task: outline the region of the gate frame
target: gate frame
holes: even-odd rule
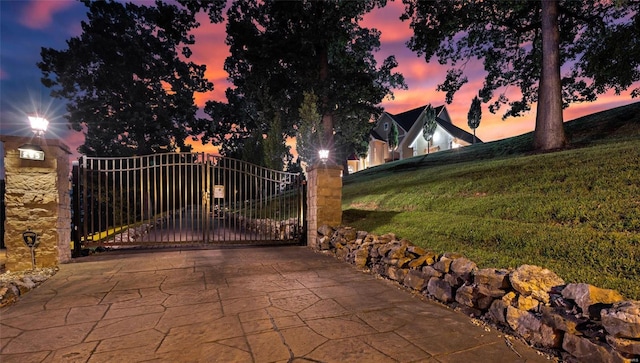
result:
[[[169,153],[117,158],[83,157],[73,162],[72,181],[72,192],[74,258],[83,255],[83,248],[94,246],[128,246],[197,245],[254,244],[305,244],[306,190],[306,184],[303,173],[294,173],[275,170],[236,159],[205,153]],[[191,185],[190,203],[185,190],[185,200],[179,200],[180,209],[197,208],[196,213],[191,212],[190,217],[198,219],[192,232],[202,232],[202,240],[153,240],[130,243],[116,243],[114,231],[113,243],[104,243],[110,239],[109,233],[97,243],[84,243],[92,233],[102,232],[101,226],[89,225],[88,216],[89,175],[96,175],[104,179],[106,214],[98,216],[98,224],[105,217],[105,231],[118,225],[115,215],[107,215],[117,211],[109,203],[119,201],[121,213],[125,201],[114,196],[109,200],[109,184],[113,184],[114,192],[117,177],[121,184],[126,177],[127,188],[132,184],[128,174],[124,176],[124,171],[133,173],[133,184],[140,183],[140,201],[134,200],[133,209],[140,208],[140,216],[135,215],[132,224],[129,218],[131,211],[128,188],[126,202],[127,225],[144,222],[146,212],[154,227],[158,220],[157,210],[164,211],[159,214],[174,213],[173,220],[161,226],[175,229],[176,195],[168,190],[170,180],[181,182],[186,181],[188,172],[199,175],[199,181]],[[295,208],[287,211],[296,215],[282,220],[275,219],[273,215],[259,215],[267,218],[262,221],[270,226],[264,228],[278,228],[288,230],[283,239],[274,234],[268,235],[255,231],[256,240],[246,238],[234,239],[225,237],[221,240],[212,235],[216,221],[212,219],[218,207],[213,196],[213,189],[216,184],[216,175],[221,177],[225,186],[233,186],[230,182],[236,173],[242,179],[233,179],[234,183],[249,185],[254,189],[241,191],[239,196],[236,186],[234,198],[228,202],[236,209],[233,213],[229,208],[229,219],[234,221],[223,224],[221,228],[258,228],[251,224],[260,222],[260,218],[255,218],[243,208],[243,204],[256,208],[264,208],[263,204],[288,194],[296,197]],[[157,191],[158,183],[167,182],[167,191]],[[145,174],[148,191],[144,194]],[[169,173],[178,168],[178,176]],[[102,190],[95,195],[99,202]],[[182,158],[189,158],[193,161],[181,162]],[[253,199],[244,200],[249,193]],[[185,167],[185,174],[181,174],[181,167]],[[128,168],[133,159],[134,168]],[[122,166],[126,160],[127,166],[124,170]],[[169,209],[171,195],[173,206]],[[158,193],[161,205],[158,209]],[[235,236],[244,235],[234,231]],[[271,175],[273,179],[267,179],[267,175]],[[290,180],[285,185],[282,180]],[[238,196],[243,200],[238,204]],[[149,199],[143,202],[144,195]],[[254,191],[258,186],[263,189]],[[161,200],[166,195],[167,201]],[[109,218],[113,218],[110,226]]]

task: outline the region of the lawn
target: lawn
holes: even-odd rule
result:
[[[420,246],[439,252],[460,252],[476,262],[481,267],[512,268],[524,264],[533,264],[549,268],[569,282],[586,282],[599,287],[615,289],[632,299],[640,299],[640,126],[640,102],[567,122],[565,127],[572,146],[564,151],[541,154],[531,153],[532,134],[404,160],[365,170],[345,178],[343,192],[343,224],[378,234],[391,232]]]

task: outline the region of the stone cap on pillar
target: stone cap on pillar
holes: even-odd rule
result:
[[[20,146],[26,144],[32,143],[33,144],[37,144],[45,150],[54,148],[59,149],[66,154],[71,155],[72,153],[69,147],[58,139],[38,138],[34,136],[30,137],[17,136],[5,135],[0,135],[0,141],[4,143],[5,154],[9,150],[15,150]]]
[[[312,164],[307,168],[307,172],[320,169],[335,170],[343,171],[343,167],[342,166],[332,162],[328,162],[324,163],[319,161]]]

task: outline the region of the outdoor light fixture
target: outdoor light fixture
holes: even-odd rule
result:
[[[44,152],[40,146],[30,144],[26,144],[18,147],[20,160],[21,159],[42,161],[46,158]],[[41,138],[43,136],[47,129],[49,122],[46,118],[42,117],[35,115],[37,116],[28,116],[29,121],[33,132],[37,138]]]
[[[325,164],[328,159],[329,155],[329,150],[325,149],[321,149],[320,151],[319,149],[319,157],[322,163]]]
[[[46,132],[49,122],[46,118],[38,116],[28,116],[28,117],[31,127],[32,130],[36,136],[41,137]]]

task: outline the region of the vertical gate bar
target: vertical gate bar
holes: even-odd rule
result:
[[[193,155],[194,159],[190,165],[191,175],[191,193],[192,203],[194,211],[193,214],[194,214],[192,222],[192,234],[195,238],[197,235],[199,240],[199,233],[196,233],[199,231],[198,224],[199,216],[201,211],[200,206],[202,203],[202,199],[199,197],[202,192],[200,188],[200,181],[198,169],[198,161],[200,153]]]
[[[110,233],[113,223],[114,214],[113,197],[113,191],[114,187],[111,167],[112,159],[106,159],[105,162],[105,196],[106,200],[105,202],[107,212],[105,218],[106,237],[104,241],[108,243],[111,237]]]
[[[114,167],[115,159],[109,159],[108,170],[109,170],[107,174],[111,180],[109,183],[109,195],[108,193],[109,200],[107,200],[107,205],[110,207],[111,213],[107,214],[108,219],[107,222],[111,219],[111,223],[107,223],[107,242],[109,241],[109,237],[113,237],[115,241],[115,219],[116,215],[115,210],[115,203],[114,203],[116,188],[113,167]],[[114,231],[113,236],[110,236],[109,233],[112,229]]]
[[[85,191],[85,196],[87,201],[88,207],[84,216],[86,220],[85,225],[85,238],[88,242],[89,233],[93,233],[95,229],[94,225],[95,217],[95,205],[96,201],[95,186],[95,178],[93,170],[93,160],[85,157],[85,163],[86,167],[83,173],[84,173],[87,178],[85,179],[87,187]]]
[[[171,212],[170,214],[171,220],[169,228],[169,235],[173,235],[172,241],[176,240],[175,218],[176,210],[176,175],[175,168],[176,154],[172,154],[170,160],[171,158],[171,168],[167,170],[167,176],[171,175],[171,192],[169,195],[171,198]]]
[[[144,171],[145,173],[144,162],[144,156],[137,156],[138,163],[139,163],[138,167],[139,181],[139,198],[138,203],[140,208],[139,219],[136,223],[139,229],[135,234],[134,238],[136,238],[136,243],[140,236],[140,231],[144,223],[145,217],[145,178]]]
[[[245,203],[244,207],[245,209],[245,213],[244,228],[247,234],[244,236],[249,237],[251,232],[248,227],[248,223],[249,219],[255,217],[250,215],[251,207],[255,204],[255,200],[258,198],[259,186],[259,181],[256,168],[252,165],[245,164],[246,169],[250,172],[249,179],[247,184],[250,189],[249,192],[252,198],[248,199],[249,203]]]
[[[231,206],[230,211],[229,221],[224,223],[225,227],[223,230],[222,241],[228,241],[234,239],[234,236],[238,234],[238,230],[242,228],[241,213],[243,209],[244,205],[242,202],[236,202]],[[237,176],[234,170],[237,170],[243,166],[240,161],[233,159],[221,159],[221,163],[224,160],[221,178],[225,184],[231,184],[236,180]]]
[[[127,233],[127,237],[126,241],[129,241],[130,230],[132,225],[131,219],[131,194],[132,190],[135,190],[134,185],[136,185],[132,183],[132,159],[127,157],[126,162],[126,189],[127,187],[126,198],[127,207],[126,209]]]
[[[91,184],[91,197],[90,195],[91,201],[91,213],[87,216],[90,216],[90,226],[89,231],[91,234],[92,242],[96,242],[93,239],[97,225],[97,202],[98,198],[97,187],[97,178],[95,169],[96,167],[96,160],[90,160],[91,166],[90,172]]]
[[[81,218],[80,205],[80,186],[81,182],[80,180],[79,163],[76,159],[72,163],[72,188],[73,192],[72,197],[73,225],[72,235],[73,245],[72,257],[79,257],[81,254],[81,248],[80,229],[79,227]]]
[[[105,208],[105,214],[104,219],[105,223],[104,227],[105,231],[105,237],[102,241],[102,243],[109,243],[110,235],[110,219],[112,218],[111,197],[110,199],[111,185],[110,180],[109,159],[105,159],[103,164],[104,172],[103,170],[104,180],[104,184],[105,198],[104,202]]]
[[[213,196],[209,196],[208,201],[205,199],[208,195],[208,190],[206,181],[206,177],[208,170],[208,154],[203,153],[200,169],[200,177],[201,191],[203,198],[203,204],[201,214],[201,221],[200,225],[202,229],[202,244],[206,245],[207,241],[208,221],[208,207],[211,203],[210,199]]]
[[[180,212],[180,206],[179,202],[180,198],[180,166],[179,164],[180,158],[179,154],[174,154],[173,159],[173,183],[174,189],[173,193],[174,203],[174,210],[173,219],[174,217],[173,226],[173,235],[174,233],[173,241],[177,241],[178,225],[180,222],[179,218]]]
[[[188,156],[183,157],[183,163],[184,181],[184,185],[183,189],[184,193],[185,217],[185,236],[183,240],[189,240],[189,225],[190,219],[192,223],[192,218],[188,219],[186,214],[189,201],[189,185],[193,184],[189,182],[189,166],[187,162],[188,160]]]
[[[202,195],[202,201],[203,201],[200,215],[201,219],[200,225],[202,229],[202,244],[206,244],[207,234],[207,225],[208,221],[207,208],[208,210],[207,204],[210,204],[208,196],[208,190],[206,186],[207,162],[207,155],[203,151],[199,171],[200,169],[200,188]]]
[[[204,224],[205,220],[205,215],[204,215],[207,202],[206,200],[207,196],[204,185],[205,161],[204,163],[205,156],[204,152],[199,153],[199,158],[198,162],[194,166],[194,173],[195,171],[197,182],[198,180],[197,195],[201,198],[196,198],[198,203],[198,221],[196,221],[196,227],[200,237],[202,244],[204,241],[204,232],[205,228]]]
[[[109,159],[110,165],[109,174],[111,178],[111,193],[110,197],[111,203],[110,201],[111,207],[111,215],[110,217],[112,221],[109,228],[114,229],[113,239],[115,243],[116,236],[115,229],[117,221],[116,219],[117,215],[116,210],[116,195],[117,191],[116,190],[115,179],[116,175],[115,168],[116,159]]]
[[[136,224],[141,228],[144,223],[145,213],[145,203],[144,192],[145,188],[144,167],[144,160],[143,156],[138,156],[137,158],[139,165],[139,191],[140,189],[139,198],[139,202],[138,200],[140,211],[139,216],[139,220]],[[137,232],[136,235],[140,235]]]
[[[118,165],[118,171],[119,201],[118,203],[120,207],[119,210],[119,223],[120,229],[119,233],[121,242],[122,242],[123,234],[125,226],[124,225],[124,221],[123,217],[124,209],[123,202],[124,204],[123,195],[124,197],[123,186],[123,165],[124,159],[120,159]]]
[[[251,184],[251,180],[246,177],[252,172],[253,166],[243,161],[238,161],[239,167],[241,171],[241,175],[238,176],[243,179],[244,197],[242,202],[240,205],[240,212],[239,214],[242,218],[238,220],[238,226],[237,228],[240,232],[237,239],[245,241],[250,232],[248,224],[249,216],[249,209],[252,202],[255,197],[253,195],[255,191]]]
[[[164,163],[163,160],[164,154],[160,154],[158,157],[158,177],[159,199],[160,209],[162,216],[160,219],[159,226],[156,228],[159,228],[161,232],[160,235],[160,241],[162,242],[164,238],[164,232],[166,213],[166,209],[164,203],[164,192],[165,188],[163,174],[162,172]]]
[[[102,244],[102,232],[103,228],[102,223],[103,216],[102,197],[103,192],[102,181],[102,160],[98,160],[98,165],[97,169],[98,175],[98,197],[99,195],[98,202],[98,239]]]
[[[217,235],[218,237],[220,229],[225,227],[220,225],[220,220],[218,217],[223,213],[224,207],[224,201],[214,200],[214,205],[211,211],[214,218],[211,221],[211,233],[209,237],[211,242],[218,240]],[[211,190],[213,191],[214,186],[222,183],[219,182],[220,178],[220,164],[221,162],[219,156],[212,156],[211,165]]]
[[[188,154],[185,160],[186,165],[185,168],[186,173],[187,173],[185,181],[185,196],[187,199],[187,204],[190,205],[190,217],[188,221],[189,222],[188,231],[189,236],[188,240],[193,240],[193,236],[194,216],[195,218],[194,209],[194,195],[193,164],[192,160],[193,154]]]
[[[144,212],[145,214],[144,207],[144,171],[143,164],[144,164],[142,156],[138,156],[136,157],[138,165],[137,173],[139,180],[138,179],[139,187],[139,194],[137,203],[139,207],[140,212],[139,213],[139,220],[136,221],[136,225],[140,228],[144,222]],[[135,233],[136,237],[140,233]]]
[[[158,242],[156,230],[156,223],[158,211],[157,208],[157,186],[156,169],[156,165],[155,154],[151,154],[148,158],[149,190],[148,188],[149,198],[150,211],[149,232],[149,239],[154,242]]]
[[[302,172],[299,172],[299,187],[298,185],[299,191],[300,205],[298,225],[299,231],[299,235],[301,239],[301,243],[304,243],[306,246],[306,241],[303,239],[306,232],[305,221],[307,217],[306,214],[306,204],[307,182],[303,178]]]
[[[179,231],[180,239],[182,236],[182,228],[183,216],[182,218],[184,204],[183,206],[182,191],[183,190],[182,183],[183,178],[182,171],[183,168],[182,163],[182,158],[180,154],[177,155],[179,156],[178,163],[178,193],[179,201],[178,206],[180,207],[179,212],[179,217],[178,215],[179,221],[178,220],[179,226]]]
[[[172,159],[171,165],[172,187],[171,197],[172,199],[172,223],[171,227],[173,236],[173,241],[176,241],[176,228],[177,221],[176,223],[177,203],[178,197],[177,195],[178,171],[176,163],[179,158],[179,154],[173,154],[171,159]]]
[[[150,156],[144,156],[145,163],[146,185],[146,218],[144,222],[145,227],[143,231],[142,240],[146,240],[149,241],[150,237],[150,231],[153,218],[153,212],[151,206],[151,195],[150,164]]]
[[[234,173],[228,172],[233,183],[234,187],[233,209],[234,213],[226,222],[228,230],[227,234],[229,239],[237,239],[241,240],[245,232],[241,218],[244,217],[245,201],[249,199],[247,192],[244,175],[246,175],[246,166],[238,161],[233,164],[235,171]]]
[[[152,185],[153,191],[153,211],[154,217],[153,224],[154,238],[156,242],[161,242],[162,236],[160,232],[160,239],[158,239],[159,232],[157,233],[159,227],[158,223],[161,223],[161,209],[158,205],[159,200],[158,195],[158,182],[159,182],[157,174],[158,174],[158,164],[157,155],[152,155],[153,165],[152,171],[153,179]]]

